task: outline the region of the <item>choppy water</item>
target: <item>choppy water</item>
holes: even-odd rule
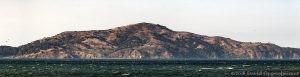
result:
[[[74,60],[11,60],[5,59],[0,61],[0,77],[15,76],[23,76],[37,77],[46,76],[51,77],[55,76],[72,77],[124,77],[186,77],[205,77],[209,76],[213,77],[218,76],[224,77],[223,76],[231,77],[254,76],[260,77],[265,76],[275,77],[282,76],[300,76],[298,73],[300,70],[300,61],[296,60],[78,60],[80,59]]]

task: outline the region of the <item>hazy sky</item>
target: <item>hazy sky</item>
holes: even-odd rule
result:
[[[274,43],[281,46],[288,47],[295,47],[300,48],[300,22],[300,0],[0,0],[0,45],[4,45],[19,46],[30,42],[36,40],[52,36],[64,31],[98,30],[102,30],[141,22],[149,22],[164,25],[171,29],[179,31],[186,31],[196,33],[201,35],[218,36],[228,37],[239,41],[252,42]]]

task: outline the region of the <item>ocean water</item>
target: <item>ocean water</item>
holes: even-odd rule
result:
[[[133,60],[135,59],[127,60],[123,60],[107,59],[103,60],[91,59],[75,59],[63,60],[51,59],[45,60],[39,59],[32,60],[34,59],[2,59],[0,62],[0,77],[12,77],[16,76],[25,77],[71,77],[242,77],[246,76],[267,77],[273,77],[300,76],[300,61],[296,60]]]

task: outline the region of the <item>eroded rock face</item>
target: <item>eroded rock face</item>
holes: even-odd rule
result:
[[[7,57],[16,55],[18,53],[19,49],[15,47],[5,46],[0,46],[0,57]]]
[[[288,48],[280,47],[276,45],[267,43],[257,43],[241,42],[232,40],[228,38],[220,37],[212,37],[203,35],[199,35],[187,32],[179,32],[173,31],[163,26],[158,24],[144,23],[139,23],[107,30],[79,31],[74,31],[64,32],[60,34],[50,37],[35,41],[31,43],[18,47],[20,51],[15,58],[85,58],[102,59],[106,58],[129,59],[230,59],[234,58],[253,59],[299,59],[300,55],[300,50],[295,48]]]

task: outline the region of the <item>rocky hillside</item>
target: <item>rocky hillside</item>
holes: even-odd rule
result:
[[[144,23],[137,23],[139,24],[134,24],[107,30],[78,31],[72,31],[64,32],[54,36],[35,41],[17,48],[18,52],[11,57],[16,58],[66,58],[105,59],[109,58],[120,59],[300,59],[300,49],[292,48],[287,48],[268,43],[259,43],[241,42],[233,40],[228,38],[220,37],[213,37],[186,32],[181,32],[173,31],[163,26],[158,24]],[[11,52],[4,50],[0,50],[0,52]]]

